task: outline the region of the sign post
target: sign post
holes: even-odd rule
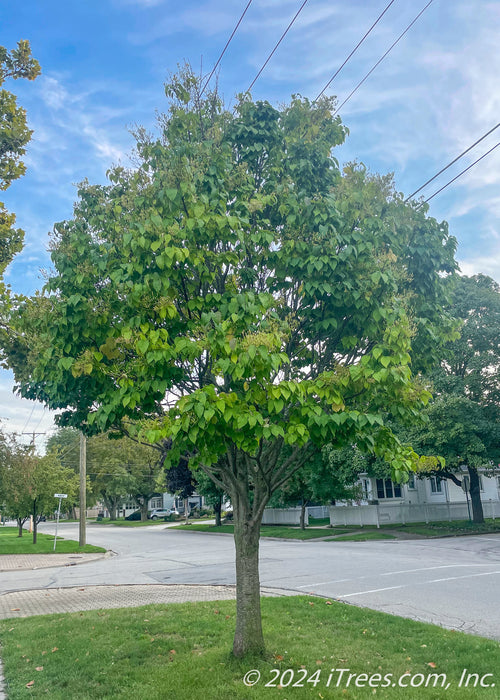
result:
[[[57,514],[56,527],[55,534],[53,551],[55,551],[56,547],[57,536],[58,530],[58,525],[59,521],[61,504],[62,500],[63,499],[67,498],[67,494],[63,494],[55,493],[54,497],[59,499],[58,506]]]

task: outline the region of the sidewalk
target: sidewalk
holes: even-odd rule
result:
[[[4,571],[23,570],[34,570],[44,568],[68,566],[72,566],[112,556],[112,552],[109,551],[104,553],[100,552],[92,553],[68,553],[32,554],[12,554],[0,555],[0,572]]]
[[[129,607],[138,607],[143,605],[188,602],[229,600],[236,599],[236,589],[234,585],[158,584],[139,584],[135,585],[111,585],[58,588],[50,588],[10,592],[0,595],[0,619],[18,618],[55,613],[69,613],[90,610]],[[275,597],[297,595],[297,592],[274,588],[261,588],[262,596]]]

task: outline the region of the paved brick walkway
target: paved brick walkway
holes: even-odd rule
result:
[[[0,619],[18,618],[55,613],[77,612],[88,610],[129,607],[137,607],[148,604],[184,602],[211,601],[235,599],[235,586],[156,584],[139,585],[93,586],[65,588],[51,588],[11,592],[0,595]],[[263,588],[261,592],[265,596],[274,596],[297,595],[296,592],[279,589]]]
[[[33,570],[43,568],[70,566],[100,559],[111,555],[108,553],[85,553],[63,554],[55,553],[53,554],[22,554],[0,555],[0,571],[27,570]]]

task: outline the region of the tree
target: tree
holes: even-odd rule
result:
[[[89,490],[88,499],[102,499],[113,520],[117,518],[119,506],[127,496],[135,497],[141,508],[141,519],[145,521],[147,517],[147,507],[149,499],[157,492],[161,484],[160,452],[147,445],[139,444],[128,438],[117,439],[117,435],[102,434],[93,436],[87,441],[87,470]],[[47,452],[55,451],[67,466],[79,474],[79,432],[67,427],[59,430],[47,443]]]
[[[14,94],[2,88],[0,92],[0,190],[6,190],[14,180],[22,176],[25,172],[25,166],[21,159],[25,152],[25,146],[30,141],[32,132],[27,125],[25,110],[18,105]],[[20,40],[16,49],[9,51],[0,45],[0,88],[4,83],[6,79],[16,80],[22,78],[33,80],[40,74],[40,67],[37,61],[32,58],[29,41]],[[3,276],[5,269],[12,259],[14,255],[22,249],[23,231],[15,227],[15,216],[5,209],[4,204],[0,202],[0,276]]]
[[[450,479],[459,486],[464,484],[460,469],[463,465],[467,470],[474,522],[484,522],[478,468],[492,470],[500,461],[500,348],[498,340],[500,336],[500,287],[494,280],[482,274],[471,277],[459,277],[453,282],[452,313],[462,320],[460,339],[445,345],[441,354],[439,366],[431,375],[437,397],[426,411],[428,422],[413,435],[414,444],[427,453],[437,453],[446,458],[446,468],[435,472],[438,476]]]
[[[18,444],[13,436],[8,436],[1,432],[0,437],[1,460],[0,469],[0,498],[3,513],[16,520],[18,528],[18,536],[23,537],[23,526],[30,514],[30,504],[27,498],[27,493],[25,468],[31,453],[30,447]]]
[[[215,526],[221,526],[222,522],[222,510],[223,502],[228,499],[228,495],[210,479],[208,475],[200,470],[198,470],[196,477],[196,489],[199,494],[205,498],[205,502],[214,509],[215,519]]]
[[[330,446],[326,446],[320,450],[305,464],[303,468],[295,473],[280,490],[276,492],[269,505],[277,507],[301,506],[300,523],[301,529],[305,530],[305,516],[306,508],[313,503],[329,504],[336,500],[349,500],[360,496],[357,483],[360,471],[364,471],[364,461],[356,448],[351,446],[347,446],[341,449],[335,449]]]
[[[170,465],[166,472],[166,479],[167,489],[170,493],[178,495],[184,502],[184,512],[186,525],[188,524],[189,508],[188,498],[196,491],[196,482],[189,467],[189,460],[185,457],[181,457],[176,465]]]
[[[55,493],[66,492],[70,500],[74,499],[78,491],[79,483],[78,478],[71,469],[63,467],[53,454],[42,457],[35,455],[31,447],[20,446],[13,443],[11,449],[11,458],[3,472],[4,496],[6,510],[9,515],[17,520],[19,531],[19,536],[22,536],[22,526],[29,517],[33,516],[33,544],[37,543],[37,526],[41,516],[53,513],[56,505]]]
[[[233,651],[236,656],[264,650],[260,611],[258,552],[261,517],[270,497],[309,460],[319,446],[353,444],[388,460],[398,481],[415,465],[416,454],[402,446],[385,424],[386,417],[415,417],[430,395],[410,373],[411,339],[429,349],[454,332],[443,307],[445,273],[454,270],[454,242],[445,228],[395,191],[391,178],[372,176],[359,166],[348,166],[342,175],[331,150],[345,139],[346,130],[332,113],[333,101],[326,98],[313,103],[299,97],[280,109],[242,95],[233,113],[225,111],[216,93],[201,95],[198,80],[187,70],[167,86],[171,107],[161,122],[162,135],[158,140],[137,132],[138,169],[111,169],[109,186],[81,185],[73,219],[57,225],[51,252],[55,271],[42,292],[16,309],[11,322],[18,333],[7,348],[20,394],[62,410],[59,422],[99,433],[113,428],[163,447],[167,468],[187,455],[190,468],[203,471],[230,496],[234,508],[237,588],[237,617]],[[420,255],[426,246],[435,256]]]

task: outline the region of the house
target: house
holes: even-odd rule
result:
[[[362,475],[360,479],[363,497],[360,501],[354,504],[340,503],[329,508],[331,525],[376,525],[377,527],[392,523],[424,522],[467,519],[471,517],[471,506],[469,493],[449,480],[434,476],[420,479],[411,473],[407,484],[396,484],[387,478],[379,478]],[[480,472],[481,499],[485,518],[500,518],[500,474],[489,476]],[[467,484],[467,475],[464,480]]]
[[[436,476],[421,478],[412,473],[407,484],[395,484],[391,479],[373,477],[363,474],[359,480],[363,497],[357,502],[339,502],[328,507],[331,525],[353,525],[357,526],[370,525],[380,527],[385,524],[396,523],[421,522],[461,520],[470,518],[472,514],[469,494],[450,480]],[[485,518],[500,518],[500,470],[492,476],[480,472],[481,498]],[[299,524],[300,507],[283,509],[265,509],[263,520],[263,524]],[[306,524],[309,516],[320,517],[319,507],[307,508]],[[467,483],[467,474],[463,480]]]

